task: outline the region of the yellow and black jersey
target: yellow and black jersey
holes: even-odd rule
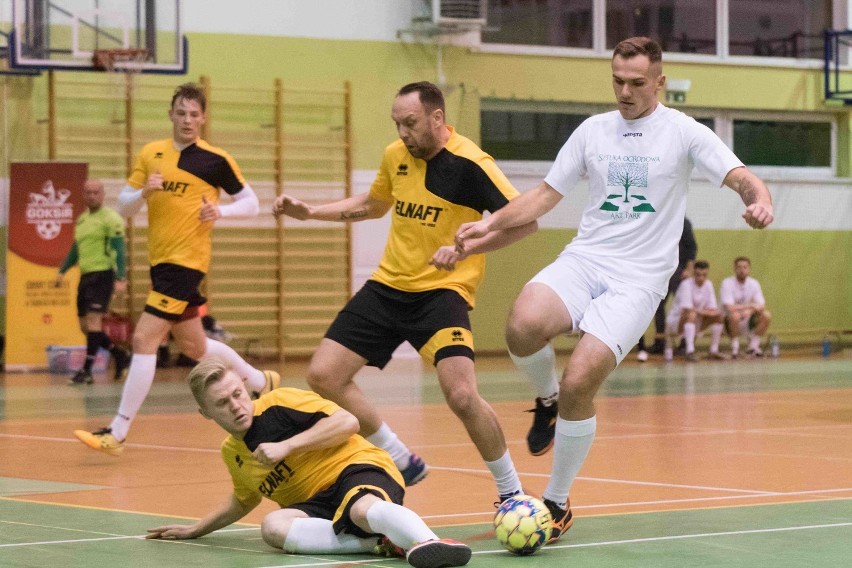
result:
[[[413,157],[400,139],[386,148],[380,169],[370,191],[371,197],[393,203],[391,229],[382,260],[372,279],[402,291],[417,292],[445,288],[455,290],[473,307],[475,291],[482,278],[485,264],[484,254],[474,255],[457,264],[454,271],[441,271],[427,263],[441,246],[453,246],[455,234],[461,223],[479,221],[485,211],[493,212],[501,208],[519,194],[488,154],[450,127],[451,135],[445,147],[434,157],[427,161]]]
[[[260,464],[251,454],[262,443],[283,441],[310,428],[320,420],[338,411],[340,407],[313,392],[292,388],[279,388],[254,401],[254,422],[242,441],[230,436],[222,444],[222,457],[232,477],[236,497],[243,502],[252,501],[254,495],[268,498],[283,507],[304,501],[332,485],[347,466],[361,464],[376,466],[384,470],[404,488],[404,481],[389,454],[356,434],[343,444],[325,449],[291,454],[271,467]]]
[[[158,171],[163,177],[163,191],[156,191],[147,199],[148,213],[148,247],[150,264],[172,263],[204,272],[208,270],[211,253],[211,232],[214,223],[199,221],[199,212],[205,198],[208,203],[218,203],[220,188],[230,195],[237,193],[244,187],[245,181],[235,161],[228,153],[201,140],[182,150],[176,149],[172,138],[148,143],[140,153],[128,182],[130,186],[138,189],[145,185],[150,174]]]

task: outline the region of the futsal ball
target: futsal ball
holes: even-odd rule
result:
[[[493,521],[497,540],[510,552],[517,555],[529,555],[534,553],[547,542],[551,534],[552,517],[547,507],[540,499],[527,495],[516,495],[503,502],[499,507]]]

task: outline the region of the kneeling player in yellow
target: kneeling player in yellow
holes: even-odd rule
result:
[[[367,552],[391,556],[404,556],[415,568],[433,568],[465,565],[471,557],[471,549],[461,542],[438,538],[416,513],[402,506],[404,482],[390,455],[358,436],[359,423],[353,415],[312,392],[291,388],[280,388],[252,401],[243,381],[218,358],[203,359],[190,373],[188,381],[203,416],[213,420],[230,434],[222,444],[222,456],[232,478],[234,490],[225,502],[192,525],[170,525],[149,529],[147,538],[186,539],[200,537],[237,521],[253,510],[265,496],[283,507],[267,515],[262,524],[261,533],[265,543],[289,553],[312,554],[347,554]]]

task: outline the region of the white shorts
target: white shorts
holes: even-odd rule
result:
[[[574,331],[581,330],[594,336],[606,344],[616,357],[616,364],[620,363],[645,332],[663,298],[660,294],[612,278],[599,272],[579,256],[563,253],[552,263],[540,271],[530,281],[548,286],[561,298],[571,317]]]

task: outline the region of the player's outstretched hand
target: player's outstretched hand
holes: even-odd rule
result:
[[[195,534],[194,525],[167,525],[154,528],[147,529],[146,539],[160,539],[175,540],[195,538]]]
[[[742,216],[748,225],[753,228],[759,229],[763,229],[773,222],[774,218],[773,208],[771,204],[757,203],[753,203],[747,207]]]
[[[438,249],[429,262],[429,264],[434,266],[440,270],[453,271],[457,262],[465,259],[467,255],[459,252],[454,246],[443,246]]]
[[[311,209],[306,203],[285,194],[281,194],[275,201],[273,208],[273,213],[275,216],[284,215],[300,220],[305,220],[310,218],[311,214]]]
[[[470,240],[482,237],[491,232],[485,219],[475,222],[463,223],[456,232],[455,241],[456,250],[460,253],[465,253],[467,250],[466,246]]]

